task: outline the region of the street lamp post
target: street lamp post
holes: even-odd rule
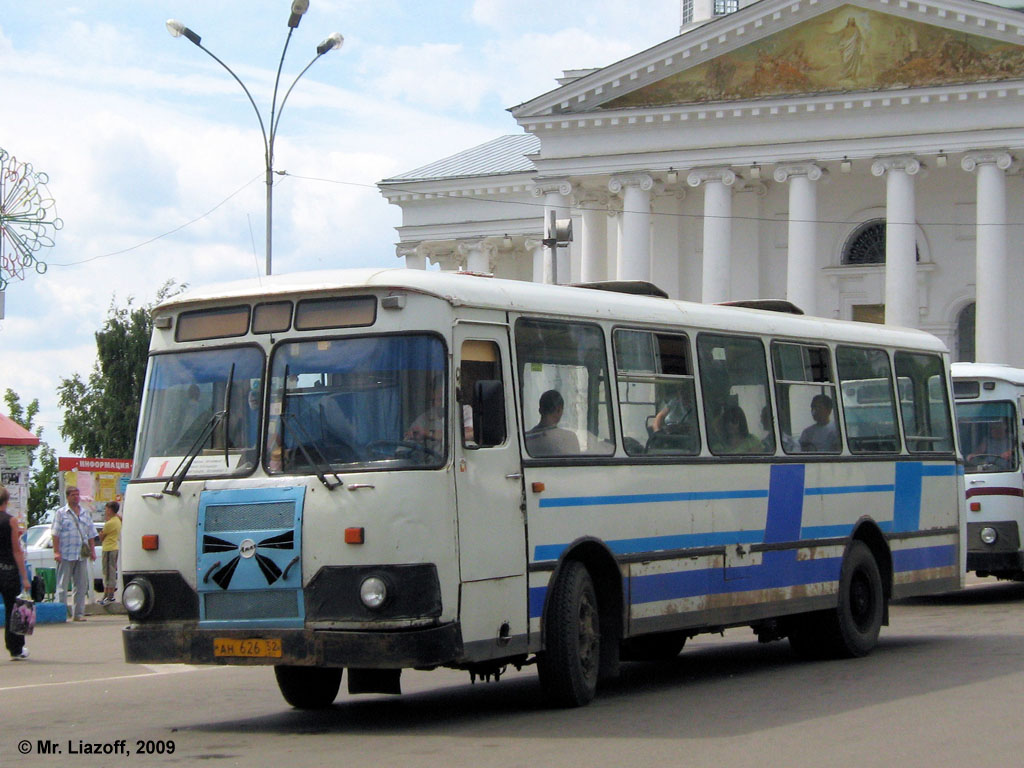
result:
[[[225,69],[243,89],[256,114],[264,141],[266,185],[266,274],[270,275],[272,271],[272,212],[274,145],[281,116],[286,102],[296,83],[319,58],[330,51],[341,47],[344,41],[343,35],[336,32],[324,39],[316,48],[316,54],[295,78],[278,106],[277,97],[283,63],[292,34],[309,6],[309,0],[294,0],[288,22],[289,31],[282,52],[275,80],[271,106],[268,131],[260,111],[247,87],[231,68],[202,44],[200,36],[177,20],[171,19],[166,22],[167,29],[173,37],[184,37],[206,53]]]

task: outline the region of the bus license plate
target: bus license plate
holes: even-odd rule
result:
[[[271,657],[280,658],[282,654],[282,644],[280,639],[238,638],[214,638],[214,657]]]

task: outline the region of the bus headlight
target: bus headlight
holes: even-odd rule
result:
[[[122,602],[128,612],[135,618],[142,618],[149,614],[154,604],[154,592],[152,586],[146,579],[136,578],[126,585],[122,594]]]
[[[980,534],[981,541],[987,545],[992,545],[997,541],[998,535],[996,529],[992,527],[985,527],[981,529]]]
[[[367,608],[374,609],[379,608],[385,604],[388,598],[388,588],[386,582],[381,578],[377,576],[370,576],[363,580],[360,586],[360,598],[362,602]]]

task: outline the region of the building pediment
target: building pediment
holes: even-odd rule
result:
[[[911,2],[907,0],[859,0],[855,3],[838,0],[763,0],[582,78],[511,110],[517,119],[559,114],[595,113],[713,102],[954,85],[979,82],[1024,79],[1024,14],[972,0],[956,2]]]
[[[1021,78],[1024,74],[1024,46],[978,35],[965,33],[853,5],[843,5],[816,17],[614,99],[601,106],[610,109],[824,93],[934,86]]]

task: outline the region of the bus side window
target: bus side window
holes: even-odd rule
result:
[[[628,455],[663,454],[696,455],[701,451],[692,363],[688,337],[684,335],[620,329],[614,335],[615,355],[624,450]]]
[[[713,454],[764,454],[775,453],[775,437],[763,425],[764,408],[770,404],[767,368],[763,343],[758,338],[726,336],[703,333],[697,336],[698,360],[709,448]]]
[[[615,439],[612,427],[612,402],[604,336],[600,326],[588,323],[576,323],[520,318],[515,327],[516,364],[520,377],[524,447],[530,457],[559,457],[585,454],[608,456],[615,452]]]
[[[499,346],[494,341],[470,339],[462,343],[458,399],[459,403],[463,446],[472,449],[495,446],[505,443],[505,415],[501,359]]]
[[[896,404],[889,358],[885,350],[840,346],[836,350],[837,371],[839,376],[847,440],[851,453],[894,453],[900,451],[900,439],[897,427]]]
[[[829,349],[823,346],[776,342],[771,345],[782,447],[786,453],[839,453],[842,446],[837,414],[835,385],[831,370]]]
[[[940,452],[947,453],[953,451],[952,429],[949,416],[948,399],[946,393],[943,361],[939,355],[898,352],[894,355],[897,377],[900,382],[900,396],[906,444],[910,452]]]

